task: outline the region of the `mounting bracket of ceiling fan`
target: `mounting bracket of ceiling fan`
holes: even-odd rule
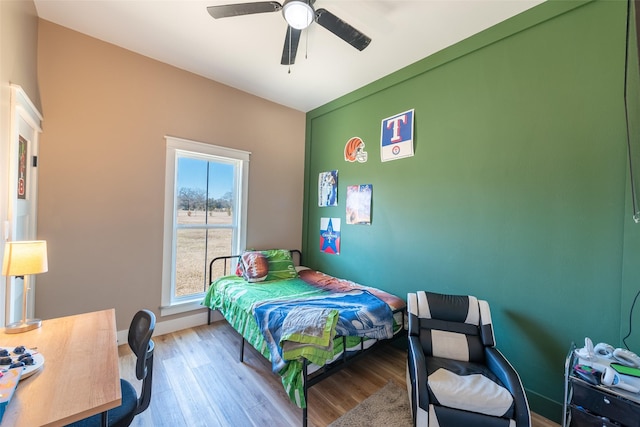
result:
[[[294,64],[300,37],[301,31],[311,25],[314,21],[360,51],[366,48],[371,42],[370,38],[352,26],[325,9],[314,9],[315,0],[285,0],[283,5],[276,1],[268,1],[211,6],[207,7],[208,13],[216,19],[253,14],[276,12],[281,11],[287,23],[287,28],[281,61],[282,66]]]

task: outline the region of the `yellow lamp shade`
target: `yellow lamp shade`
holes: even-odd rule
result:
[[[43,273],[48,271],[47,248],[46,241],[14,241],[5,243],[5,247],[2,272],[3,276],[20,276]]]

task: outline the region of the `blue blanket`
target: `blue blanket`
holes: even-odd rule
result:
[[[383,301],[367,291],[358,290],[345,293],[335,293],[326,295],[283,301],[268,301],[257,303],[253,306],[253,313],[257,323],[263,334],[271,355],[272,367],[274,372],[278,373],[286,366],[281,345],[281,336],[291,331],[283,331],[283,325],[287,316],[294,308],[298,309],[303,306],[313,308],[326,308],[338,310],[339,316],[336,326],[336,334],[343,336],[354,336],[378,339],[387,339],[393,337],[393,314],[389,306]]]

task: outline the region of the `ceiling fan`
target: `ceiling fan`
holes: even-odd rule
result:
[[[325,9],[314,9],[315,0],[284,0],[283,5],[276,1],[268,1],[209,6],[206,11],[215,19],[244,15],[282,11],[284,17],[288,25],[281,60],[281,65],[289,65],[294,64],[301,33],[305,29],[314,21],[357,49],[361,51],[367,47],[371,42],[370,38],[333,14]]]

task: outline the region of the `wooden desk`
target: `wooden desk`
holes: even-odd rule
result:
[[[0,427],[11,427],[62,426],[121,405],[121,394],[117,344],[117,335],[114,309],[101,311],[47,320],[43,320],[41,328],[18,334],[0,333],[0,346],[14,346],[23,345],[28,348],[36,347],[45,359],[43,368],[26,379],[21,380],[6,410]]]

